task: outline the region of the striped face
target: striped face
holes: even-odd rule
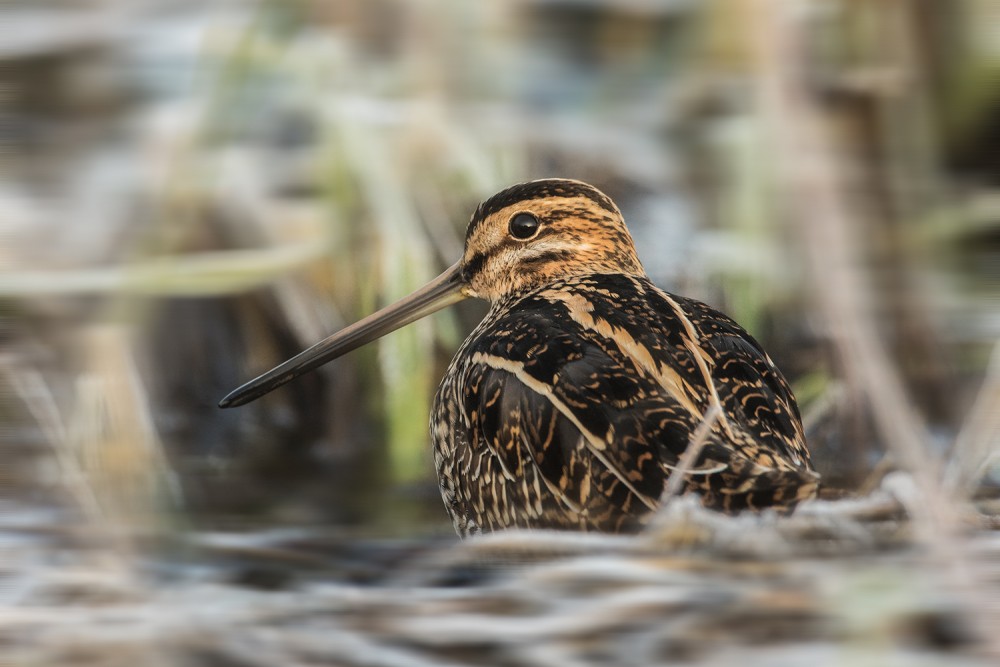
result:
[[[595,273],[644,275],[631,238],[619,210],[608,197],[593,187],[578,181],[562,179],[547,179],[515,185],[486,200],[476,211],[468,228],[462,264],[462,277],[467,294],[494,302],[510,294],[532,289],[562,278]]]

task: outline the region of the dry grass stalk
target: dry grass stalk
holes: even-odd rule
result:
[[[915,509],[926,522],[942,523],[946,517],[937,515],[946,505],[936,469],[927,452],[927,434],[920,415],[916,413],[871,317],[871,306],[866,297],[871,291],[860,268],[855,215],[844,195],[843,156],[838,155],[824,125],[823,111],[805,88],[805,74],[797,64],[803,59],[803,26],[794,17],[788,2],[757,2],[755,29],[759,53],[758,86],[760,107],[772,130],[780,178],[785,187],[784,200],[793,218],[801,223],[803,248],[809,257],[817,302],[826,320],[847,376],[856,378],[866,395],[881,436],[903,465],[911,469],[920,484],[929,494],[928,500]]]
[[[961,512],[942,483],[939,467],[928,451],[929,438],[921,416],[913,409],[904,385],[877,330],[866,295],[871,293],[870,284],[859,266],[858,218],[845,195],[845,157],[837,152],[825,125],[824,111],[806,86],[804,24],[792,1],[756,0],[753,28],[758,54],[757,84],[760,108],[771,129],[778,172],[784,188],[784,200],[793,218],[802,224],[801,240],[812,270],[817,302],[827,322],[846,374],[857,381],[865,395],[880,434],[900,464],[912,472],[917,491],[905,499],[914,518],[914,530],[955,586],[965,591],[973,618],[983,609],[982,592],[962,554]],[[990,647],[1000,654],[1000,645]]]
[[[68,422],[66,441],[63,446],[77,459],[79,467],[96,500],[105,531],[113,540],[116,552],[128,554],[133,551],[133,536],[154,531],[163,524],[165,501],[171,497],[170,472],[155,429],[145,389],[140,380],[131,355],[128,332],[124,327],[115,325],[96,325],[83,332],[86,368],[76,380],[76,404]]]
[[[0,372],[36,424],[53,452],[63,486],[73,504],[89,519],[94,520],[100,517],[100,510],[94,491],[80,467],[78,459],[71,454],[67,445],[67,428],[51,388],[42,372],[33,367],[23,368],[16,355],[7,355],[0,360]]]
[[[707,410],[702,421],[692,434],[688,444],[677,465],[671,472],[661,497],[664,500],[677,496],[681,491],[685,476],[693,467],[715,425],[722,416],[721,406],[716,403]]]
[[[946,489],[958,496],[966,496],[976,487],[991,464],[997,461],[1000,456],[1000,375],[1000,342],[995,347],[983,382],[962,429],[955,441],[945,478]]]

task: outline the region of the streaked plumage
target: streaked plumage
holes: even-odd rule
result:
[[[788,385],[758,343],[734,321],[704,304],[660,290],[645,275],[619,210],[603,193],[578,181],[550,179],[512,186],[480,205],[469,225],[463,259],[424,290],[338,334],[227,397],[225,405],[251,400],[298,374],[465,295],[489,300],[490,312],[459,349],[438,390],[431,418],[434,459],[445,504],[461,536],[517,526],[617,532],[639,528],[659,505],[667,480],[713,405],[720,415],[684,478],[683,490],[699,492],[706,507],[726,511],[772,507],[787,509],[816,493],[819,478],[811,468],[796,404]]]

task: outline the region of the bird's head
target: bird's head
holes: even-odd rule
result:
[[[233,407],[250,402],[302,374],[427,315],[471,296],[493,302],[564,278],[597,273],[644,274],[622,215],[611,199],[593,187],[579,181],[564,179],[544,179],[511,186],[481,203],[469,223],[462,259],[421,289],[321,341],[291,359],[233,391],[219,403],[221,407]]]
[[[563,179],[546,179],[514,185],[489,198],[478,207],[468,227],[461,267],[461,278],[467,294],[493,302],[510,294],[532,289],[562,278],[597,273],[643,274],[643,270],[636,255],[634,245],[620,212],[612,200],[595,188],[579,181]]]

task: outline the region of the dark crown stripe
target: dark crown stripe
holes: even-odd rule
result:
[[[593,187],[579,182],[560,179],[546,179],[516,184],[494,195],[480,204],[476,211],[468,228],[466,238],[470,238],[481,221],[495,213],[520,202],[548,198],[563,198],[586,197],[603,209],[611,213],[617,213],[617,209],[611,200]]]

